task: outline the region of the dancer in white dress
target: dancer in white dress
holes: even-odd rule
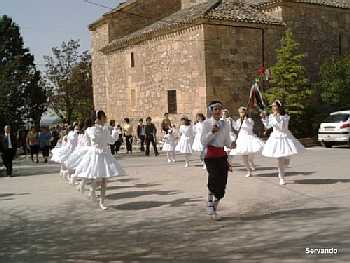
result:
[[[191,121],[187,118],[182,118],[181,121],[182,125],[180,127],[179,131],[180,139],[176,147],[176,150],[185,155],[185,167],[189,167],[189,161],[190,157],[192,154],[192,147],[194,134],[193,133],[193,126],[191,125]]]
[[[175,150],[176,146],[176,139],[174,134],[173,129],[169,129],[167,134],[164,135],[164,143],[162,149],[162,151],[167,152],[167,155],[168,163],[175,162],[176,160],[176,154]]]
[[[194,135],[195,133],[194,141],[192,146],[192,150],[196,152],[200,152],[200,159],[204,170],[206,167],[204,161],[204,147],[202,144],[201,140],[203,128],[203,123],[205,119],[205,117],[203,113],[199,113],[196,115],[196,119],[197,123],[194,126]]]
[[[96,191],[97,183],[100,183],[101,187],[100,201],[99,204],[104,211],[108,207],[104,206],[107,179],[110,178],[126,174],[116,159],[112,155],[110,151],[109,145],[115,142],[110,133],[109,128],[105,126],[106,120],[106,114],[102,111],[97,111],[97,118],[95,126],[87,129],[86,134],[90,141],[90,146],[87,146],[88,150],[84,152],[81,156],[79,163],[75,168],[74,177],[91,180],[91,190],[90,195],[93,200],[96,200]]]
[[[80,132],[78,136],[78,140],[77,145],[73,153],[71,154],[70,155],[65,163],[66,167],[67,167],[74,172],[76,168],[79,164],[81,160],[81,156],[82,156],[88,151],[91,144],[89,137],[87,135],[87,129],[91,127],[92,123],[91,119],[86,119],[84,122],[84,126],[82,127]],[[87,181],[85,178],[81,178],[80,183],[78,188],[81,193],[83,194],[85,190],[85,185]],[[72,180],[72,183],[75,184],[75,180],[76,178],[75,176],[71,176]]]
[[[262,155],[266,157],[276,158],[278,161],[278,169],[280,181],[280,185],[285,185],[286,183],[284,178],[285,174],[285,168],[289,163],[288,157],[293,155],[298,154],[304,151],[304,147],[291,133],[288,129],[289,122],[290,118],[285,112],[281,102],[277,99],[272,105],[272,113],[268,119],[263,114],[262,120],[266,128],[273,128],[273,132],[272,132],[263,149]]]
[[[229,155],[238,155],[242,156],[243,162],[247,170],[247,174],[246,177],[250,177],[255,169],[254,158],[256,154],[262,151],[264,144],[253,132],[253,128],[254,122],[251,118],[248,118],[247,113],[247,107],[240,107],[238,111],[240,115],[240,119],[235,122],[235,130],[238,131],[238,134],[236,142],[236,148],[231,151]]]
[[[78,125],[75,125],[73,129],[74,130],[69,131],[67,136],[65,145],[54,152],[54,154],[51,159],[53,161],[61,164],[61,169],[63,170],[62,175],[66,181],[71,183],[71,176],[72,170],[68,169],[65,164],[65,163],[76,148],[78,139],[79,127]]]

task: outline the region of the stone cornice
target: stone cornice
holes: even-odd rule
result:
[[[297,3],[316,5],[328,7],[343,9],[350,9],[350,0],[267,0],[260,3],[255,4],[258,8],[263,9],[268,8],[277,4],[284,3]]]
[[[90,31],[95,31],[97,27],[98,27],[104,24],[108,23],[109,19],[110,19],[119,12],[124,12],[133,7],[133,5],[138,1],[136,0],[129,0],[126,2],[121,4],[112,10],[103,14],[102,17],[97,20],[89,25],[88,27]]]
[[[99,50],[106,55],[118,51],[123,50],[131,46],[135,46],[148,40],[153,40],[174,33],[180,33],[181,31],[196,27],[202,25],[220,25],[238,27],[257,28],[261,28],[277,26],[278,27],[285,26],[285,24],[265,24],[240,21],[241,22],[237,22],[230,20],[220,20],[205,18],[198,18],[188,23],[177,24],[177,25],[170,28],[161,29],[157,31],[154,31],[132,38],[119,39],[111,42],[111,43]]]

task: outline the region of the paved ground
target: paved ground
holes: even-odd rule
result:
[[[121,156],[120,160],[129,175],[115,180],[109,184],[108,199],[109,210],[103,211],[73,188],[62,181],[57,174],[59,167],[53,164],[34,165],[25,160],[16,160],[15,173],[19,176],[12,178],[0,177],[0,263],[24,262],[214,262],[350,262],[350,191],[349,148],[328,149],[312,148],[304,154],[294,158],[288,171],[288,186],[279,187],[274,160],[257,158],[258,169],[256,177],[246,179],[238,159],[234,159],[235,171],[230,175],[227,195],[222,203],[221,210],[222,220],[217,222],[209,219],[206,214],[206,174],[199,166],[197,156],[193,156],[192,168],[183,168],[184,162],[169,165],[165,162],[165,157]],[[338,248],[338,255],[305,255],[305,248]]]

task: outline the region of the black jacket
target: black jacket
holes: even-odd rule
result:
[[[156,136],[157,130],[154,124],[152,123],[150,124],[148,126],[148,123],[145,127],[145,132],[146,138],[155,138]]]
[[[0,137],[0,151],[2,152],[6,152],[8,149],[8,140],[6,136],[5,138],[5,134],[2,134]],[[12,132],[10,135],[12,147],[12,148],[15,152],[17,148],[17,141],[16,137]]]

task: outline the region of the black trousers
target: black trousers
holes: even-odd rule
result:
[[[204,159],[208,173],[208,188],[210,192],[214,195],[216,199],[220,200],[224,197],[226,188],[229,168],[229,164],[228,161],[227,156],[223,156],[225,157],[213,158],[206,158]]]
[[[132,152],[132,142],[133,140],[131,135],[127,136],[125,136],[126,142],[126,148],[127,152]]]
[[[48,146],[43,146],[45,147],[41,147],[42,156],[45,158],[48,158],[49,157],[50,147]]]
[[[33,156],[36,155],[37,157],[39,150],[39,145],[30,145],[31,160],[32,158],[33,160]]]
[[[7,171],[7,175],[10,176],[12,175],[12,162],[15,156],[15,150],[13,149],[6,149],[2,154],[2,158],[4,166],[5,166]]]
[[[150,155],[150,144],[152,143],[153,148],[154,150],[154,154],[157,155],[158,155],[157,144],[156,146],[155,138],[152,136],[148,136],[150,137],[147,137],[145,141],[146,143],[146,150],[145,155],[148,156]]]
[[[116,147],[115,144],[111,144],[110,146],[111,154],[114,155],[115,155],[116,151]]]
[[[145,135],[140,135],[139,140],[140,138],[140,150],[141,152],[145,151],[145,146],[144,148],[145,140]]]

